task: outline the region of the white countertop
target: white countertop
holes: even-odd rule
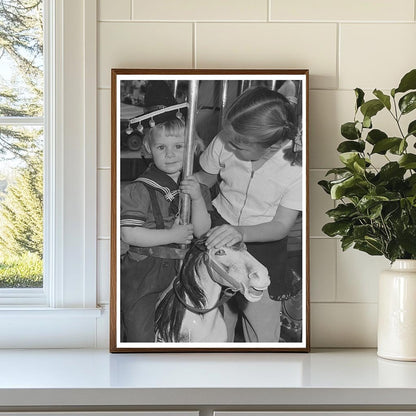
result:
[[[33,406],[116,406],[193,405],[197,406],[216,405],[282,405],[291,406],[312,405],[407,405],[416,406],[416,363],[397,362],[378,358],[375,350],[314,350],[310,353],[164,353],[111,354],[104,350],[64,350],[0,350],[0,407]]]

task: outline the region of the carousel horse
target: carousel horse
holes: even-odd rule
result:
[[[244,243],[239,243],[231,247],[213,248],[208,250],[205,245],[205,239],[200,239],[193,244],[186,255],[179,274],[174,280],[171,286],[162,296],[156,310],[155,326],[157,342],[223,342],[227,340],[226,326],[219,307],[237,292],[241,292],[248,301],[253,302],[260,300],[264,292],[270,284],[270,280],[267,269],[252,256],[248,252]]]

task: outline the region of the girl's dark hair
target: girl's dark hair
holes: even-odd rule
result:
[[[226,113],[225,120],[225,130],[230,126],[235,134],[233,138],[239,141],[261,144],[265,148],[282,141],[289,139],[293,140],[296,135],[297,131],[295,111],[290,103],[282,94],[264,87],[257,87],[247,90],[234,101]]]

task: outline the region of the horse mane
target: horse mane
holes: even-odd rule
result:
[[[205,295],[195,278],[198,274],[197,271],[199,267],[204,260],[204,254],[207,250],[205,244],[206,238],[195,240],[185,256],[178,278],[180,282],[175,288],[182,300],[188,297],[191,304],[198,308],[203,308],[206,303]],[[181,342],[180,330],[185,312],[185,307],[178,299],[172,287],[166,294],[157,307],[155,315],[155,331],[160,339],[165,342]]]

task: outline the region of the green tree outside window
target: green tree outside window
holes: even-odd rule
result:
[[[43,150],[43,86],[44,82],[43,25],[43,2],[39,0],[0,0],[0,181],[0,288],[43,287]]]

